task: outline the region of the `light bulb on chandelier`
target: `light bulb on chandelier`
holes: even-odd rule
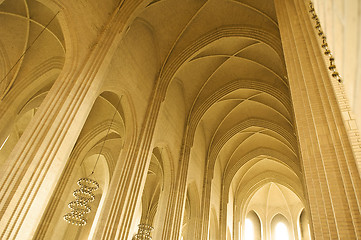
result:
[[[80,226],[86,225],[87,221],[85,217],[86,214],[90,213],[91,209],[88,205],[91,202],[95,200],[95,196],[93,192],[99,188],[99,184],[96,181],[89,178],[81,178],[76,182],[80,188],[75,190],[72,195],[77,199],[68,204],[68,206],[71,210],[71,212],[64,215],[64,220],[72,224]]]
[[[63,219],[68,223],[79,226],[83,226],[87,224],[86,214],[89,214],[91,210],[89,204],[95,200],[95,196],[93,192],[99,188],[99,183],[94,179],[89,178],[94,174],[97,164],[102,153],[103,148],[108,136],[112,125],[121,100],[121,98],[119,98],[118,102],[106,135],[104,139],[99,153],[97,159],[95,163],[92,171],[89,176],[84,178],[80,178],[77,182],[79,189],[74,190],[73,195],[75,198],[75,200],[70,202],[67,206],[71,209],[70,213],[64,214]]]

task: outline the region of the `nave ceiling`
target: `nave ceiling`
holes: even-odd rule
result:
[[[103,140],[107,144],[106,153],[112,161],[104,158],[99,171],[105,176],[97,176],[106,187],[101,188],[102,194],[106,192],[112,178],[118,156],[129,139],[142,137],[143,125],[149,113],[148,104],[159,101],[160,107],[151,142],[150,161],[142,198],[138,203],[135,220],[153,224],[162,219],[155,217],[160,205],[165,202],[162,191],[171,189],[182,166],[180,157],[183,145],[190,148],[185,207],[183,221],[184,230],[197,218],[208,221],[215,230],[212,234],[224,237],[228,229],[234,228],[235,221],[245,217],[248,211],[258,211],[269,206],[269,211],[283,208],[272,203],[280,199],[284,208],[281,212],[292,222],[293,215],[298,215],[306,205],[291,94],[275,8],[274,1],[233,0],[183,0],[157,0],[143,2],[127,25],[102,74],[105,80],[82,128],[74,149],[83,144],[89,152],[79,149],[79,155],[89,158],[88,164],[77,172],[90,172]],[[17,85],[27,84],[26,96],[19,100],[14,112],[24,109],[22,113],[27,119],[17,117],[19,138],[60,73],[67,56],[77,51],[81,52],[96,46],[92,39],[102,34],[93,34],[82,49],[81,43],[73,45],[64,34],[60,21],[56,18],[27,52],[1,86],[1,94],[7,94],[17,101]],[[42,27],[46,26],[55,13],[35,0],[6,0],[0,3],[0,21],[6,21],[6,28],[1,24],[0,35],[8,34],[6,38],[0,38],[0,60],[5,67],[0,69],[1,77],[25,50],[31,45]],[[98,13],[102,17],[92,19],[92,28],[103,32],[106,18],[119,2],[108,0],[106,4],[106,13]],[[113,110],[117,128],[110,131],[109,139],[105,139],[106,128],[91,141],[83,143],[100,124],[112,126]],[[44,62],[51,64],[52,74],[41,73],[43,77],[40,83],[26,75],[44,66]],[[115,108],[118,96],[120,102],[130,106]],[[193,233],[188,232],[181,235],[187,240]],[[78,18],[85,18],[87,11],[83,11]],[[93,9],[99,5],[90,1]],[[61,216],[61,211],[57,209],[56,216]],[[64,192],[70,192],[69,185]],[[78,35],[85,34],[86,28]],[[133,109],[124,113],[123,109]],[[131,112],[133,117],[125,116]],[[80,59],[85,57],[79,53]]]
[[[194,1],[181,1],[164,0],[149,3],[128,28],[127,32],[114,55],[111,65],[117,67],[108,69],[107,77],[113,86],[120,75],[125,80],[124,84],[132,90],[139,92],[134,104],[140,107],[135,110],[142,114],[146,102],[152,99],[151,88],[156,87],[164,101],[161,108],[154,139],[154,145],[173,140],[166,140],[176,137],[176,147],[183,138],[183,144],[191,146],[191,151],[187,182],[193,186],[202,205],[202,198],[208,190],[212,194],[210,208],[214,208],[217,221],[221,221],[220,211],[229,197],[241,205],[249,201],[250,196],[267,182],[277,182],[294,192],[298,197],[298,202],[303,202],[302,174],[298,156],[298,147],[296,138],[292,105],[283,53],[273,1]],[[179,150],[170,143],[170,147],[175,167],[177,165]],[[211,182],[211,186],[206,183]]]

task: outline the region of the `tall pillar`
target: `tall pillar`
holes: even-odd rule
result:
[[[310,206],[313,234],[315,239],[361,239],[361,182],[356,163],[356,156],[352,150],[352,145],[347,134],[347,127],[342,119],[342,115],[333,84],[336,80],[330,76],[321,48],[320,43],[307,9],[308,2],[301,0],[275,0],[276,9],[289,79],[290,87],[294,109],[300,148],[300,158],[304,176],[305,188]]]
[[[190,153],[191,147],[185,144],[183,144],[180,157],[180,165],[178,168],[177,177],[177,181],[174,189],[171,193],[170,199],[172,199],[170,203],[168,204],[167,208],[166,224],[164,228],[162,239],[172,239],[176,240],[180,239],[182,221],[183,217],[184,208],[186,197],[187,185],[186,187],[187,179],[187,175],[189,163]]]
[[[235,200],[233,212],[233,239],[236,240],[240,240],[241,238],[241,228],[240,230],[241,224],[241,215],[240,213],[241,211],[238,205]]]
[[[153,92],[152,100],[147,107],[147,113],[138,138],[132,139],[133,143],[129,144],[123,159],[124,163],[121,167],[117,163],[109,189],[109,194],[104,202],[108,207],[104,209],[101,216],[93,239],[129,239],[129,230],[131,226],[134,214],[137,204],[141,199],[145,183],[150,162],[151,148],[152,140],[156,122],[159,114],[160,106],[164,99],[164,94],[159,92],[159,80]]]
[[[220,236],[221,239],[226,239],[227,237],[227,216],[228,212],[227,210],[229,202],[228,200],[229,198],[229,194],[228,189],[225,189],[224,181],[222,181],[220,207],[220,212],[219,216],[220,218],[219,222]]]
[[[204,172],[204,175],[205,173],[203,188],[201,204],[201,218],[202,218],[200,230],[200,234],[201,240],[206,240],[208,239],[209,231],[210,213],[211,195],[211,188],[212,184],[213,172],[209,173],[208,168],[208,163]]]
[[[97,97],[102,84],[107,60],[114,51],[120,36],[119,32],[123,30],[127,20],[139,2],[134,0],[132,3],[124,6],[121,11],[117,10],[111,19],[109,26],[100,36],[98,43],[92,50],[85,62],[76,62],[76,57],[66,65],[42,104],[34,118],[29,125],[10,156],[0,180],[0,239],[32,239],[32,238],[64,168],[68,157],[94,102]]]

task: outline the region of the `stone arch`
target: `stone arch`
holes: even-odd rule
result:
[[[274,172],[270,172],[258,176],[248,184],[242,189],[239,189],[236,200],[236,204],[239,205],[239,209],[242,209],[242,216],[246,215],[246,210],[245,206],[247,206],[249,202],[251,197],[261,188],[268,183],[276,183],[281,185],[289,189],[296,194],[299,199],[305,204],[305,199],[303,193],[302,186],[300,186],[300,183],[294,182],[290,179],[278,173]],[[242,195],[245,197],[238,197]]]
[[[193,141],[196,127],[203,116],[211,107],[215,103],[220,99],[235,90],[242,88],[257,90],[262,91],[266,93],[275,98],[283,104],[288,110],[289,112],[293,111],[291,110],[290,99],[286,95],[276,88],[268,84],[255,79],[237,79],[227,84],[220,89],[215,92],[202,103],[197,109],[193,109],[192,114],[190,114],[191,119],[188,119],[190,126],[188,138],[191,144]]]
[[[254,240],[261,240],[262,238],[262,225],[261,220],[258,215],[254,210],[252,210],[247,213],[245,223],[243,227],[244,231],[244,238],[245,236],[247,240],[247,235],[250,234],[252,235]],[[246,226],[249,224],[251,224],[251,226]]]
[[[271,232],[272,240],[277,240],[282,234],[283,239],[291,239],[292,235],[292,230],[290,226],[290,224],[286,217],[281,214],[278,214],[274,216],[270,222],[271,228]]]
[[[184,240],[190,240],[194,238],[196,232],[197,224],[198,226],[197,220],[199,217],[200,202],[199,195],[196,183],[192,182],[188,184],[187,191],[187,195],[188,209],[184,209],[189,212],[187,213],[188,217],[185,220],[183,216],[183,222],[182,233]]]
[[[92,169],[96,173],[99,165],[102,168],[99,176],[94,175],[95,178],[104,178],[101,182],[101,200],[97,201],[97,206],[103,206],[112,175],[116,165],[120,164],[118,159],[121,154],[121,148],[125,144],[124,140],[126,133],[126,129],[124,116],[121,105],[121,97],[114,93],[108,92],[102,92],[94,103],[87,120],[83,126],[73,150],[71,153],[56,189],[53,194],[42,219],[42,224],[38,226],[35,236],[40,238],[49,237],[56,231],[64,227],[70,231],[65,222],[59,220],[67,209],[66,205],[62,207],[59,203],[68,201],[66,199],[72,199],[71,192],[77,188],[76,181],[76,177],[88,177],[92,175]],[[96,109],[102,106],[105,108],[108,114],[97,114]],[[93,228],[87,227],[86,234],[92,234],[95,229],[96,222],[94,221]],[[114,106],[114,98],[117,99],[118,106]],[[99,220],[100,212],[93,216]],[[74,228],[71,232],[75,231]]]
[[[7,153],[0,157],[0,162],[5,161],[32,119],[49,90],[64,68],[65,60],[69,52],[65,51],[67,45],[62,40],[64,36],[64,29],[59,21],[60,6],[56,6],[54,2],[45,0],[43,1],[29,0],[23,1],[6,1],[6,4],[2,4],[1,16],[14,31],[8,31],[0,34],[2,36],[0,44],[0,64],[4,66],[1,71],[0,88],[0,117],[0,136],[0,143],[9,136],[6,148]],[[21,6],[25,11],[13,11],[14,6]],[[21,131],[17,131],[19,121],[21,121]],[[28,112],[26,121],[24,121],[23,113]],[[31,106],[34,112],[30,117],[29,111]],[[37,34],[39,38],[35,42],[34,38]],[[36,45],[37,49],[33,50],[33,45]],[[13,33],[17,36],[14,38]]]
[[[175,182],[174,175],[174,171],[173,160],[169,149],[166,145],[156,144],[159,146],[153,149],[153,153],[158,156],[157,159],[163,160],[159,163],[162,165],[163,172],[162,181],[162,187],[159,200],[159,206],[167,206],[170,200],[170,196],[171,196],[170,192],[174,187]],[[158,226],[154,230],[154,239],[160,238],[163,232],[164,225],[167,220],[166,218],[166,214],[169,209],[167,208],[158,208],[155,214],[154,219],[154,226]]]

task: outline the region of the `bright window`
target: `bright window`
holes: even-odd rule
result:
[[[284,223],[281,222],[277,223],[277,224],[275,228],[275,240],[289,240],[289,235],[287,226]]]
[[[254,228],[253,224],[251,220],[247,218],[245,221],[245,240],[254,240]]]

